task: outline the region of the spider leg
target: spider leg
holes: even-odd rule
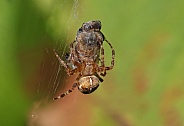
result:
[[[71,58],[70,56],[69,61],[74,61],[74,55],[75,51],[74,44],[76,41],[74,40],[70,45],[70,52]]]
[[[104,52],[103,43],[101,43],[101,58],[100,63],[101,61],[100,71],[101,73],[100,74],[101,76],[105,76],[106,74],[106,69],[104,59]],[[102,74],[102,72],[103,72],[103,73]]]
[[[101,44],[101,60],[100,60],[102,68],[103,67],[105,67],[104,58],[104,49],[102,43]]]
[[[67,71],[68,75],[72,75],[76,73],[77,71],[77,69],[70,69],[66,63],[62,60],[55,50],[53,50],[55,55],[59,61],[62,66],[64,66],[65,70]]]
[[[100,81],[101,82],[105,81],[96,73],[95,74],[95,75]]]
[[[57,100],[64,97],[69,94],[77,87],[77,83],[74,83],[71,89],[70,89],[64,93],[60,95],[57,97],[53,98],[53,100]]]
[[[101,63],[101,67],[100,65],[98,72],[99,71],[101,76],[106,76],[106,70],[110,70],[113,69],[114,65],[115,53],[115,51],[110,42],[107,42],[109,41],[105,39],[105,40],[109,45],[112,51],[112,55],[111,66],[107,67],[105,67],[104,58],[104,49],[102,43],[101,44],[101,61],[100,59]]]
[[[106,70],[109,70],[113,69],[114,65],[115,54],[115,50],[114,49],[109,41],[105,39],[105,40],[109,45],[112,51],[112,55],[111,66],[109,67],[105,67]]]
[[[104,73],[100,73],[101,76],[103,76],[103,77],[106,76],[106,69],[104,69],[104,71],[103,71]],[[105,67],[106,68],[106,67]]]
[[[70,89],[64,93],[63,93],[57,97],[53,98],[53,100],[57,100],[64,97],[69,94],[77,87],[79,78],[81,77],[80,73],[77,78],[76,79],[76,80],[71,89]]]
[[[69,69],[67,65],[60,57],[56,52],[57,51],[53,50],[54,53],[57,58],[62,66],[63,66],[67,69]]]

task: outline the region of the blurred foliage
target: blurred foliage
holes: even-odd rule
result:
[[[87,121],[88,125],[95,126],[103,125],[110,126],[114,125],[129,126],[184,126],[184,86],[183,88],[184,81],[183,77],[184,65],[184,2],[180,0],[171,1],[163,0],[160,1],[156,0],[138,1],[134,0],[100,1],[96,0],[90,1],[46,0],[31,0],[27,1],[19,0],[14,1],[10,0],[0,0],[0,7],[0,91],[1,96],[0,110],[1,116],[0,121],[0,125],[5,126],[17,126],[26,125],[28,113],[34,101],[30,97],[32,88],[37,88],[38,86],[34,80],[41,79],[35,73],[41,69],[40,65],[45,54],[42,52],[47,48],[60,48],[58,43],[71,42],[75,37],[75,33],[82,23],[91,20],[99,19],[102,23],[102,31],[106,37],[112,44],[116,52],[115,67],[112,71],[109,71],[102,84],[96,92],[82,103],[77,103],[71,107],[79,110],[73,111],[73,115],[79,116],[83,115]],[[104,42],[106,63],[110,62],[111,54],[108,45]],[[82,120],[71,116],[75,125],[86,123]],[[43,84],[48,81],[45,76]],[[89,106],[88,101],[91,101]],[[66,111],[71,111],[66,108]],[[88,111],[84,110],[91,109]]]

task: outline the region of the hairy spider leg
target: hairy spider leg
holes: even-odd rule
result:
[[[96,73],[95,74],[95,75],[99,80],[101,82],[105,81]]]
[[[60,57],[56,52],[55,49],[53,51],[55,55],[59,61],[61,65],[65,67],[67,69],[69,69],[67,65]]]
[[[70,69],[68,66],[60,57],[56,52],[57,51],[53,50],[55,55],[59,61],[62,66],[64,66],[65,69],[68,75],[72,75],[76,73],[77,73],[77,68],[75,69]]]
[[[100,59],[101,64],[100,69],[101,73],[100,74],[101,76],[105,76],[106,74],[105,64],[104,59],[104,52],[103,43],[101,43],[101,61]],[[102,72],[103,72],[103,73],[102,74]]]
[[[70,89],[64,93],[63,93],[57,97],[53,98],[53,100],[56,100],[64,97],[72,92],[78,85],[78,81],[81,76],[80,73],[76,79],[75,83],[73,84],[71,89]]]
[[[112,51],[112,55],[111,66],[107,67],[105,67],[104,58],[104,49],[102,43],[101,46],[101,63],[100,70],[98,71],[102,72],[100,74],[101,76],[105,76],[106,74],[106,70],[110,70],[113,69],[114,65],[115,53],[115,51],[110,42],[107,41],[109,40],[105,40],[109,45]]]
[[[74,40],[70,45],[70,52],[71,56],[69,60],[70,61],[74,61],[74,55],[75,51],[74,44],[76,41]]]
[[[64,97],[69,94],[77,87],[77,83],[74,83],[71,89],[70,89],[64,93],[60,95],[57,97],[53,98],[53,100],[57,100]]]
[[[109,45],[112,51],[112,55],[111,66],[110,67],[106,67],[106,70],[110,70],[113,69],[114,65],[115,57],[115,51],[111,44],[108,40],[105,40]]]

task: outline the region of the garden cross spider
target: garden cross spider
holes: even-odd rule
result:
[[[79,87],[78,88],[79,91],[85,94],[89,94],[95,91],[103,80],[100,76],[105,76],[106,74],[106,70],[110,70],[113,69],[114,65],[115,52],[111,44],[105,38],[105,37],[101,31],[101,23],[98,19],[94,21],[90,21],[82,24],[82,26],[78,31],[76,37],[76,38],[70,45],[70,51],[67,55],[67,60],[66,62],[62,60],[55,50],[54,51],[55,54],[60,63],[65,69],[68,75],[72,75],[78,73],[80,73],[79,74],[71,89],[57,97],[53,98],[55,100],[59,99],[67,95],[73,91],[75,87]],[[103,41],[106,41],[109,45],[112,51],[112,57],[111,66],[107,67],[105,66],[104,59],[104,54]],[[99,62],[100,60],[101,64],[99,66]]]

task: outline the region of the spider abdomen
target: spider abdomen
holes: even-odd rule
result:
[[[94,75],[90,76],[84,76],[79,79],[78,84],[78,88],[81,93],[85,94],[89,94],[95,91],[99,86],[100,82],[98,78]]]

